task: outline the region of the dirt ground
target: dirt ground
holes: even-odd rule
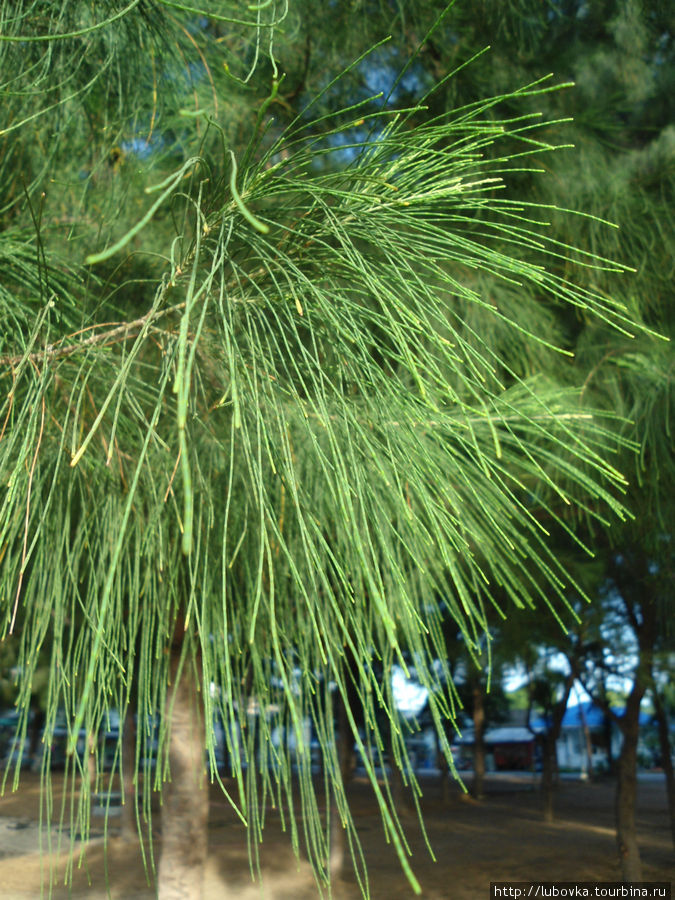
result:
[[[422,897],[431,900],[488,900],[490,881],[514,880],[620,881],[613,828],[613,784],[561,780],[556,803],[557,822],[547,825],[541,819],[539,794],[530,776],[500,774],[488,778],[486,799],[476,803],[453,786],[444,803],[439,778],[422,778],[424,822],[437,862],[432,861],[414,814],[405,816],[412,867],[422,886]],[[155,892],[148,886],[138,846],[112,836],[108,841],[108,893],[103,848],[102,819],[92,816],[92,838],[86,847],[86,862],[78,862],[82,845],[76,844],[72,888],[63,887],[69,853],[40,857],[39,777],[26,773],[17,793],[6,792],[0,803],[0,897],[4,900],[26,900],[49,895],[50,868],[55,882],[51,896],[57,900],[67,897],[122,900],[151,900]],[[307,863],[292,856],[289,837],[273,812],[266,824],[262,858],[263,882],[251,882],[244,828],[216,787],[211,798],[210,848],[206,882],[206,900],[314,900],[320,896]],[[399,900],[416,896],[402,874],[393,849],[385,842],[378,814],[364,782],[357,778],[350,787],[350,800],[368,866],[371,897],[375,900]],[[669,830],[663,777],[653,776],[639,782],[638,828],[645,880],[666,881],[675,878],[675,860]],[[333,891],[334,900],[357,900],[361,895],[352,872]],[[58,833],[42,828],[43,845],[50,838],[54,852],[57,848]],[[60,784],[55,775],[55,800],[58,807]]]

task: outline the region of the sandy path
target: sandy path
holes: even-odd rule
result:
[[[425,900],[487,900],[491,880],[619,880],[612,818],[613,786],[607,783],[589,784],[562,781],[557,802],[558,821],[548,826],[541,821],[538,794],[526,780],[504,776],[489,780],[487,800],[477,804],[453,791],[447,806],[442,805],[437,780],[423,781],[425,821],[437,862],[433,864],[414,816],[407,819],[413,867],[420,880]],[[320,895],[306,862],[296,860],[274,814],[270,818],[262,854],[263,886],[251,883],[244,830],[217,790],[212,797],[209,864],[206,876],[206,900],[314,900]],[[59,833],[38,828],[38,786],[35,776],[27,776],[20,791],[0,799],[0,897],[4,900],[35,900],[41,896],[41,883],[47,896],[50,877],[49,861],[41,861],[38,842],[52,840],[55,850]],[[82,845],[76,842],[72,890],[63,886],[68,854],[53,857],[54,900],[87,897],[96,900],[150,900],[156,895],[147,885],[138,846],[112,837],[108,849],[109,894],[106,888],[103,841],[99,835],[86,846],[86,863],[78,859]],[[400,900],[415,896],[402,875],[393,850],[384,841],[379,819],[364,785],[357,781],[351,787],[352,806],[369,868],[373,900]],[[654,779],[640,785],[638,824],[646,880],[673,880],[675,865],[669,831],[663,779]],[[353,873],[333,893],[335,900],[356,900],[360,895]],[[92,818],[93,833],[101,835],[101,819]]]

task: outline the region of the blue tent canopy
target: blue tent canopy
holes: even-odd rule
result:
[[[599,707],[590,701],[587,701],[576,705],[568,707],[563,718],[562,725],[563,728],[576,728],[583,727],[584,718],[588,729],[597,729],[602,727],[604,719],[604,711]],[[649,714],[641,712],[639,718],[639,723],[641,726],[649,724],[652,718]],[[613,706],[611,711],[620,718],[625,714],[625,707]]]

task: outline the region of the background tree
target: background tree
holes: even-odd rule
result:
[[[620,729],[622,736],[622,745],[617,767],[616,823],[620,859],[626,880],[638,880],[641,870],[636,830],[637,772],[641,704],[654,682],[654,659],[658,640],[660,613],[670,601],[670,578],[663,579],[663,556],[659,561],[644,555],[644,548],[636,549],[626,547],[624,553],[608,554],[607,570],[608,580],[605,584],[602,601],[605,613],[600,629],[600,639],[590,643],[582,657],[584,666],[580,671],[582,682],[593,700]],[[623,710],[614,708],[607,689],[612,683],[620,685],[627,680],[630,685]],[[670,644],[669,636],[665,634],[665,643]]]
[[[576,152],[556,154],[551,164],[553,178],[527,180],[528,195],[559,206],[567,205],[590,212],[597,218],[563,219],[552,213],[553,230],[562,240],[581,239],[605,257],[618,252],[637,269],[635,276],[626,282],[609,273],[589,273],[588,285],[618,299],[654,332],[671,339],[673,331],[672,261],[674,254],[672,219],[675,155],[672,107],[675,44],[672,11],[661,4],[624,2],[558,3],[544,9],[536,3],[482,3],[480,19],[462,5],[446,24],[445,40],[429,41],[427,51],[443,64],[449,49],[460,55],[488,40],[493,51],[447,85],[459,102],[479,77],[491,92],[517,69],[525,78],[545,60],[558,76],[574,78],[576,90],[555,95],[547,113],[574,116],[568,133]],[[673,359],[672,344],[646,332],[637,338],[620,335],[581,316],[567,318],[569,345],[576,352],[575,370],[595,399],[624,419],[616,424],[617,435],[632,440],[639,449],[637,464],[617,448],[617,466],[632,474],[627,502],[636,518],[625,531],[574,527],[611,570],[616,556],[640,558],[652,596],[641,596],[642,603],[657,602],[654,607],[637,608],[637,623],[654,620],[672,647],[668,626],[672,618],[672,598],[655,584],[655,572],[648,573],[650,564],[669,572],[668,547],[673,531],[672,385]],[[637,848],[632,838],[625,840],[620,834],[634,835],[636,726],[622,753],[632,761],[619,767],[617,821],[620,865],[625,880],[639,879]],[[603,228],[598,219],[608,219],[621,227],[614,229]],[[632,717],[638,716],[639,704],[633,704]],[[646,647],[645,666],[651,655]]]
[[[673,765],[671,732],[670,723],[674,716],[671,685],[665,681],[664,676],[672,671],[673,665],[673,655],[670,651],[666,653],[657,652],[656,658],[653,668],[653,678],[651,692],[658,731],[660,764],[663,768],[666,780],[672,839],[675,848],[675,774]]]
[[[489,728],[508,719],[508,702],[502,685],[506,666],[512,663],[507,643],[503,639],[499,618],[494,607],[485,610],[488,629],[476,647],[468,647],[454,626],[454,620],[449,620],[445,625],[446,653],[450,666],[450,672],[465,719],[472,727],[472,760],[473,770],[469,789],[474,799],[484,799],[487,752],[485,735]],[[448,787],[447,782],[448,768],[441,763],[444,798],[447,802]],[[452,744],[454,735],[448,734],[448,739]]]

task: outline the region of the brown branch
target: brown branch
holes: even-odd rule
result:
[[[72,344],[63,345],[63,342],[76,335],[65,336],[59,344],[51,344],[28,355],[27,360],[33,362],[38,362],[62,358],[94,346],[121,342],[136,337],[145,324],[149,321],[179,310],[185,308],[185,301],[173,306],[154,312],[150,311],[143,316],[130,322],[122,323],[107,331],[94,334],[85,339]],[[16,365],[26,358],[22,355],[0,357],[0,365]],[[91,326],[96,329],[103,326]]]
[[[284,97],[285,103],[289,105],[298,97],[305,88],[308,74],[311,56],[311,36],[308,31],[306,38],[304,54],[303,69],[298,83],[292,92]]]

